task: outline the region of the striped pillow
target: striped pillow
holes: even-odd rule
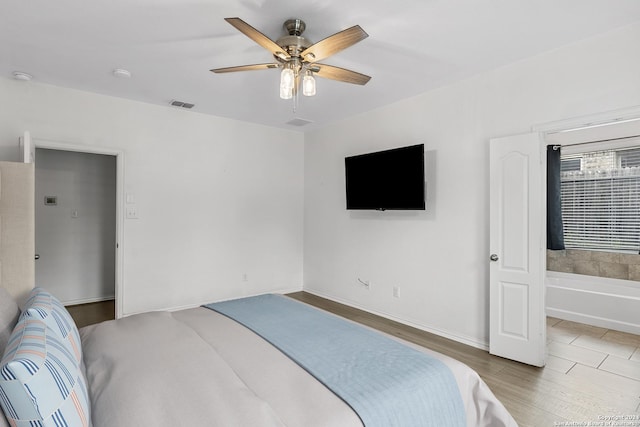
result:
[[[67,341],[73,350],[76,360],[79,364],[82,358],[81,349],[81,343],[78,330],[71,316],[62,303],[54,296],[44,289],[36,287],[31,292],[22,314],[22,318],[35,318],[41,320],[62,339]]]
[[[0,404],[11,425],[17,427],[29,426],[50,427],[81,427],[90,426],[90,415],[86,382],[79,363],[73,351],[65,340],[61,339],[49,326],[39,319],[26,317],[21,319],[11,335],[4,357],[0,363]]]

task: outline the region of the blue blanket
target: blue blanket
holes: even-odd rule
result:
[[[366,427],[465,426],[466,422],[461,396],[452,373],[441,361],[378,333],[307,305],[282,296],[270,294],[204,305],[239,322],[265,339],[310,373],[354,409]]]

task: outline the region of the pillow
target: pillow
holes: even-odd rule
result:
[[[71,316],[62,303],[50,293],[42,288],[37,287],[32,290],[26,303],[21,318],[36,318],[41,320],[61,338],[69,343],[76,357],[76,360],[79,364],[82,358],[81,349],[81,343],[78,330]]]
[[[1,410],[0,412],[0,427],[10,427],[6,418],[3,414]]]
[[[16,325],[20,314],[20,311],[15,301],[4,288],[0,287],[0,359],[4,352],[5,348],[12,331]],[[0,412],[0,427],[10,427],[4,415]]]
[[[10,424],[18,427],[27,426],[90,426],[89,402],[86,384],[81,367],[67,341],[60,338],[56,332],[40,319],[25,317],[19,321],[10,338],[5,355],[0,364],[0,403]]]
[[[15,301],[11,296],[4,288],[0,287],[0,359],[3,354],[8,340],[18,320],[20,313],[20,311]]]

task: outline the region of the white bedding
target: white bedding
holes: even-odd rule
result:
[[[351,408],[301,368],[268,343],[238,323],[206,308],[196,308],[175,312],[154,312],[89,326],[81,330],[85,366],[92,406],[93,427],[116,427],[151,425],[159,427],[194,426],[314,426],[339,427],[362,426],[361,421]],[[460,362],[418,346],[406,343],[443,361],[452,371],[460,388],[466,411],[468,426],[516,426],[515,421],[475,372]]]

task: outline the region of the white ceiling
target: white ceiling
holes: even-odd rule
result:
[[[291,129],[304,131],[440,87],[464,78],[593,36],[640,20],[640,0],[238,0],[0,0],[0,75],[11,79],[12,71],[22,71],[34,75],[34,81],[163,105],[174,99],[196,104],[192,111]],[[268,62],[273,59],[270,54],[223,20],[238,16],[274,40],[283,35],[282,24],[288,18],[302,18],[308,26],[304,34],[313,43],[357,23],[369,34],[369,38],[321,62],[371,75],[372,79],[365,87],[317,78],[317,96],[310,98],[300,96],[297,111],[293,112],[293,102],[278,97],[279,70],[267,70],[215,75],[208,70],[214,68]],[[133,74],[129,80],[112,76],[114,68],[125,68]],[[303,127],[287,125],[294,117],[314,122]]]

